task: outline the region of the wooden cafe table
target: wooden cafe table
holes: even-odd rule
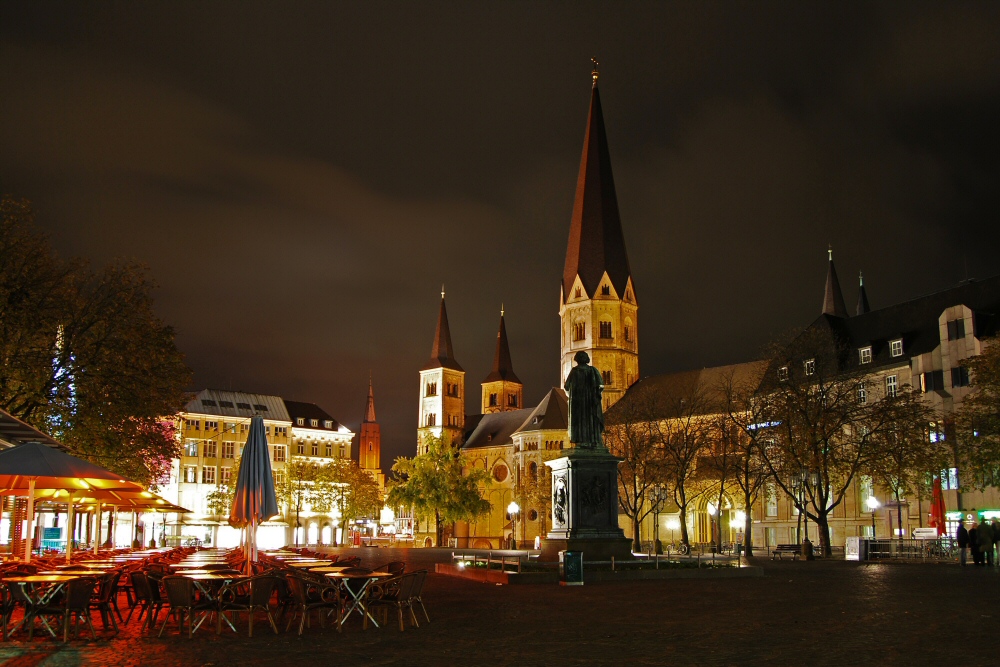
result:
[[[30,634],[35,616],[41,619],[43,625],[52,637],[57,637],[45,618],[37,615],[37,610],[46,606],[63,590],[69,581],[80,578],[75,575],[57,574],[59,575],[31,575],[7,577],[2,580],[6,583],[19,586],[28,602],[24,617],[10,632],[12,633],[23,625],[28,624]]]
[[[392,577],[391,573],[383,572],[376,572],[353,574],[347,574],[343,572],[331,572],[324,575],[329,578],[340,583],[342,590],[346,591],[347,597],[345,606],[346,610],[340,621],[340,628],[352,613],[356,611],[361,615],[364,622],[363,627],[367,628],[367,621],[370,620],[378,628],[378,623],[369,613],[365,603],[370,585],[379,579]],[[356,590],[348,585],[348,581],[357,581],[362,585]]]

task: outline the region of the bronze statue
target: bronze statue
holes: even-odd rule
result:
[[[573,357],[577,365],[570,372],[564,385],[568,399],[569,440],[579,447],[589,449],[603,447],[604,418],[602,408],[603,379],[599,371],[590,365],[590,357],[586,352],[580,351]]]

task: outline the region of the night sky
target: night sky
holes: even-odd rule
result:
[[[441,285],[445,285],[456,356],[467,371],[468,411],[479,411],[479,383],[490,371],[501,302],[505,304],[513,362],[531,406],[558,380],[559,286],[590,93],[591,55],[601,60],[601,91],[623,225],[639,302],[640,369],[646,375],[747,360],[772,338],[812,321],[821,309],[829,242],[853,313],[857,272],[862,269],[873,308],[1000,272],[1000,138],[1000,6],[996,3],[492,3],[182,3],[5,3],[0,6],[0,190],[33,200],[39,225],[64,255],[83,255],[97,264],[128,257],[147,263],[158,283],[157,312],[175,328],[197,386],[248,390],[318,403],[351,429],[359,428],[371,368],[383,438],[383,465],[415,451],[418,371],[430,356]]]

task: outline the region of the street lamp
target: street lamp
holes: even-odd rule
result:
[[[736,532],[737,530],[737,543],[742,546],[745,525],[747,514],[741,510],[735,513],[735,519],[737,527]]]
[[[507,511],[511,518],[512,540],[513,548],[517,549],[516,532],[516,524],[517,516],[520,510],[519,506],[513,499],[507,507]]]
[[[872,525],[872,539],[876,538],[875,537],[875,532],[876,528],[875,523],[875,513],[877,509],[880,505],[879,501],[873,496],[869,496],[866,500],[866,504],[868,508],[871,513]]]
[[[666,522],[667,527],[671,532],[671,544],[675,543],[674,542],[674,531],[680,529],[680,522],[678,517],[672,517]]]
[[[655,485],[652,490],[652,495],[654,514],[654,552],[657,554],[663,554],[662,545],[659,536],[659,523],[658,518],[659,512],[663,503],[666,499],[666,489],[661,485]]]

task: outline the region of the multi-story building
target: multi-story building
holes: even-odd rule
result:
[[[241,392],[206,389],[196,394],[177,417],[176,427],[181,447],[181,457],[173,462],[171,478],[163,489],[165,498],[193,511],[168,528],[168,535],[194,537],[209,543],[227,546],[238,543],[238,532],[228,526],[223,508],[213,504],[212,493],[226,486],[238,472],[239,459],[248,434],[252,416],[260,415],[264,421],[275,482],[280,487],[286,480],[286,466],[294,458],[321,463],[350,458],[353,433],[315,404],[284,400],[278,396]],[[287,506],[282,508],[282,515],[262,525],[258,533],[260,544],[278,546],[293,542],[294,517]],[[332,531],[336,529],[335,517],[311,515],[308,509],[299,532],[300,543],[317,543],[327,534],[326,544],[332,541]]]

